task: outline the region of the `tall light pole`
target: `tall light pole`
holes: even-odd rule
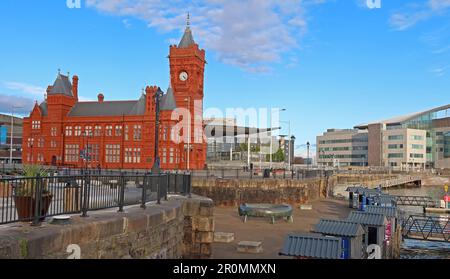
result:
[[[269,123],[270,129],[270,149],[269,153],[270,157],[270,170],[272,167],[272,161],[273,145],[272,141],[273,143],[272,126],[272,108],[270,108],[270,125]]]
[[[309,171],[309,159],[310,155],[309,157],[310,151],[310,143],[308,140],[307,145],[307,168]]]
[[[189,171],[190,167],[190,148],[191,142],[190,144],[191,138],[191,119],[190,102],[190,97],[188,97],[184,99],[188,104],[189,117],[188,118],[188,136],[187,153],[187,168]]]
[[[10,156],[9,163],[12,164],[13,152],[13,146],[14,128],[14,110],[17,108],[21,108],[23,107],[16,106],[12,106],[11,122],[11,126],[10,143]]]

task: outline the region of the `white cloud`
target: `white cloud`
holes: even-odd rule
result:
[[[15,108],[14,110],[16,114],[28,114],[32,109],[34,105],[35,101],[29,98],[23,97],[4,94],[0,94],[0,112],[6,113],[10,113],[12,111],[13,105]]]
[[[123,21],[122,19],[122,22],[126,29],[127,28],[128,29],[132,27],[132,25],[128,19],[124,19]]]
[[[282,1],[268,0],[200,0],[190,3],[178,0],[86,0],[86,6],[108,14],[141,19],[147,23],[149,27],[156,28],[159,32],[167,33],[175,31],[179,32],[179,36],[184,29],[187,11],[192,14],[191,20],[194,37],[202,47],[214,51],[220,61],[237,66],[247,71],[254,72],[265,72],[270,71],[270,64],[281,62],[285,53],[297,49],[301,35],[305,33],[307,28],[307,19],[304,11],[311,5],[323,4],[326,0],[286,0]],[[169,41],[174,42],[174,38]]]
[[[448,67],[437,67],[435,68],[430,70],[430,72],[431,72],[437,76],[437,77],[441,77],[445,75],[446,73],[446,71]]]
[[[441,15],[448,11],[450,7],[450,0],[427,0],[421,4],[411,3],[405,6],[402,11],[393,13],[390,18],[390,23],[396,30],[401,31],[405,30],[413,26],[422,21],[428,20],[430,18],[437,15]]]
[[[33,95],[41,97],[43,97],[46,91],[46,89],[42,87],[34,85],[32,85],[20,82],[3,82],[3,85],[7,88],[11,90],[15,90],[20,91],[24,93]]]
[[[429,0],[428,4],[431,8],[433,10],[437,11],[444,10],[448,8],[450,8],[450,0]]]

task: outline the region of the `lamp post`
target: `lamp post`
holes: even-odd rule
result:
[[[18,108],[24,108],[22,107],[16,106],[12,106],[11,122],[11,126],[10,143],[10,156],[9,163],[12,164],[13,152],[13,147],[14,129],[14,110]]]
[[[83,134],[82,133],[84,140],[85,138],[85,145],[83,155],[84,162],[85,168],[85,170],[86,174],[88,169],[89,151],[89,138],[93,136],[85,130]]]
[[[156,108],[155,117],[155,134],[154,155],[154,161],[152,169],[152,173],[158,173],[160,172],[160,168],[159,147],[159,134],[160,114],[160,101],[163,95],[163,93],[159,87],[157,91],[155,94],[155,104]]]
[[[190,101],[190,97],[188,97],[184,99],[188,104],[189,117],[188,118],[188,135],[187,152],[187,170],[191,169],[190,168],[190,159],[191,139],[191,118]]]
[[[307,145],[307,168],[309,171],[309,159],[310,155],[309,157],[310,153],[309,155],[310,149],[310,142],[308,141],[306,145]]]

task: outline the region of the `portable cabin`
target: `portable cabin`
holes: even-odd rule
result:
[[[397,197],[391,195],[385,194],[381,194],[379,195],[374,197],[374,203],[373,205],[384,207],[396,207],[397,205]]]
[[[280,251],[279,255],[292,257],[296,259],[342,259],[342,239],[340,238],[323,236],[319,234],[290,234],[286,237],[281,253]]]
[[[391,241],[394,237],[395,239],[397,229],[401,230],[400,226],[399,228],[400,223],[401,211],[395,207],[368,206],[366,209],[366,212],[371,213],[377,214],[381,214],[385,216],[387,220],[387,223],[385,229],[385,243],[387,247],[390,247],[392,242]]]
[[[352,211],[349,215],[347,219],[348,221],[353,222],[360,223],[364,228],[367,233],[365,239],[366,246],[373,244],[379,245],[382,251],[385,238],[385,232],[386,226],[388,222],[385,216],[381,214],[370,213],[361,211]]]
[[[350,222],[345,220],[341,220],[321,219],[314,229],[313,232],[322,234],[328,236],[332,236],[342,238],[343,259],[362,259],[364,254],[363,252],[365,249],[364,237],[365,233],[363,226],[361,224],[354,222]]]

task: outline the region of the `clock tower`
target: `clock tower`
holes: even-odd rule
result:
[[[170,55],[169,53],[171,85],[173,89],[177,108],[187,108],[190,114],[190,119],[186,125],[190,126],[188,131],[183,130],[185,142],[183,144],[184,160],[179,167],[189,169],[203,169],[205,164],[206,156],[206,143],[204,139],[203,118],[204,75],[204,70],[206,62],[205,57],[205,50],[199,48],[198,44],[194,41],[190,25],[189,15],[188,13],[187,24],[183,36],[179,44],[170,46]]]

